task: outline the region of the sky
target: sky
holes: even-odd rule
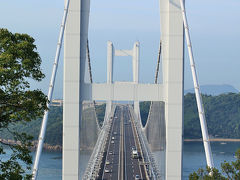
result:
[[[107,41],[111,40],[117,49],[131,49],[135,41],[140,41],[140,82],[147,83],[153,82],[158,52],[160,36],[160,28],[159,5],[158,0],[125,0],[117,1],[106,0],[96,1],[92,0],[91,4],[89,28],[89,38],[93,77],[94,82],[106,82],[106,67]],[[240,90],[240,22],[240,0],[186,0],[186,8],[195,59],[200,85],[213,84],[229,84]],[[26,33],[35,38],[39,53],[42,59],[42,70],[46,74],[46,78],[40,83],[32,82],[33,88],[38,88],[47,93],[52,69],[64,6],[64,0],[0,0],[0,27],[9,29],[12,32]],[[130,58],[126,57],[118,57],[114,66],[114,80],[119,81],[132,81],[131,67],[132,69]],[[61,56],[54,95],[55,98],[62,98],[63,56]],[[185,51],[185,90],[193,87],[192,79],[187,51]]]

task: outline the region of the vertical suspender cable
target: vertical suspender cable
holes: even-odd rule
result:
[[[52,96],[54,88],[56,76],[58,65],[62,44],[64,33],[67,16],[69,7],[69,4],[70,0],[67,0],[65,5],[63,18],[62,20],[60,32],[58,41],[57,46],[55,58],[53,66],[53,69],[50,82],[48,93],[48,100],[49,102],[47,104],[48,109],[49,109],[51,101],[52,101]],[[38,142],[38,145],[35,158],[33,169],[33,175],[32,179],[35,180],[37,177],[38,170],[40,158],[43,146],[44,138],[45,135],[49,111],[47,110],[45,110],[43,118],[42,123],[41,129]]]
[[[207,164],[210,168],[213,168],[214,166],[211,149],[207,127],[206,119],[205,118],[205,114],[203,106],[202,99],[199,86],[196,70],[195,65],[192,48],[189,31],[188,26],[185,9],[184,5],[183,0],[180,0],[181,7],[184,25],[186,39],[190,62],[192,74],[194,85],[195,93],[197,104],[199,115],[200,122],[201,126],[203,141],[205,152]]]

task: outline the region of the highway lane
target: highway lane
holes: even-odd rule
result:
[[[111,131],[109,137],[109,141],[107,153],[104,170],[103,175],[103,179],[110,180],[117,180],[119,177],[120,171],[119,173],[120,168],[119,168],[120,150],[119,152],[120,146],[120,125],[122,114],[121,107],[118,106],[116,109],[115,116],[114,114],[113,121]]]
[[[123,112],[124,114],[124,146],[126,147],[125,150],[125,159],[126,159],[125,163],[125,167],[126,171],[124,179],[126,180],[130,180],[135,179],[135,176],[138,175],[142,178],[141,172],[139,164],[139,159],[137,158],[133,158],[132,155],[132,148],[136,148],[136,144],[133,132],[132,123],[129,110],[127,106],[124,106]]]
[[[143,169],[140,165],[142,161],[138,158],[132,158],[132,148],[137,148],[139,156],[140,154],[140,150],[137,145],[137,138],[134,137],[134,128],[129,109],[127,106],[119,105],[121,106],[117,106],[113,119],[108,142],[106,150],[107,150],[105,164],[104,166],[102,179],[107,180],[134,180],[136,175],[139,175],[141,179],[146,179],[144,171],[142,174]]]

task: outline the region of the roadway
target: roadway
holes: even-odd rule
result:
[[[139,175],[141,180],[146,179],[145,171],[141,164],[141,158],[132,158],[132,147],[137,149],[139,155],[141,154],[138,142],[138,139],[135,134],[136,134],[131,117],[129,109],[127,106],[119,105],[116,109],[113,119],[108,139],[106,150],[106,154],[105,163],[103,171],[103,175],[101,179],[108,180],[131,180],[135,179],[136,175]]]
[[[120,130],[121,116],[122,114],[121,109],[120,107],[116,107],[116,111],[114,115],[110,132],[109,137],[106,157],[104,169],[103,174],[103,178],[101,179],[112,180],[110,179],[115,180],[119,179],[119,165],[120,159],[119,161],[120,155],[119,151],[120,147]]]
[[[140,169],[140,165],[139,158],[132,158],[132,150],[133,146],[135,149],[137,146],[136,142],[136,138],[134,138],[134,136],[132,122],[129,109],[127,108],[129,107],[124,106],[123,110],[124,116],[124,145],[125,169],[125,175],[124,179],[126,180],[130,180],[135,179],[135,176],[138,175],[143,179],[142,174]],[[138,154],[140,154],[139,150],[138,149]]]

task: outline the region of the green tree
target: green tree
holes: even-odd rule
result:
[[[203,95],[202,94],[208,128],[209,133],[212,137],[221,138],[240,138],[240,121],[239,123],[240,115],[240,93],[229,93],[227,94],[222,94],[217,96]],[[185,95],[184,100],[184,137],[192,139],[200,138],[202,137],[201,132],[200,124],[196,102],[195,95],[190,93]]]
[[[26,169],[30,170],[32,162],[32,158],[30,154],[31,137],[25,133],[19,133],[11,130],[10,126],[14,126],[16,124],[29,122],[41,116],[46,108],[47,99],[41,90],[31,90],[29,80],[41,81],[44,77],[40,67],[41,63],[41,59],[39,55],[36,51],[36,46],[33,38],[26,34],[12,33],[5,29],[0,29],[0,131],[7,129],[13,136],[16,143],[9,143],[0,138],[0,179],[30,179],[32,176],[26,173]],[[3,156],[7,151],[12,153],[8,159],[3,158]]]
[[[215,168],[212,168],[206,167],[206,169],[204,169],[200,168],[197,172],[193,172],[193,173],[189,175],[189,180],[239,180],[240,178],[240,148],[236,153],[236,160],[232,162],[225,162],[221,164],[221,171]]]
[[[149,112],[151,104],[151,102],[149,101],[142,101],[144,102],[140,102],[140,108],[141,118],[143,126],[145,126],[146,125]]]

